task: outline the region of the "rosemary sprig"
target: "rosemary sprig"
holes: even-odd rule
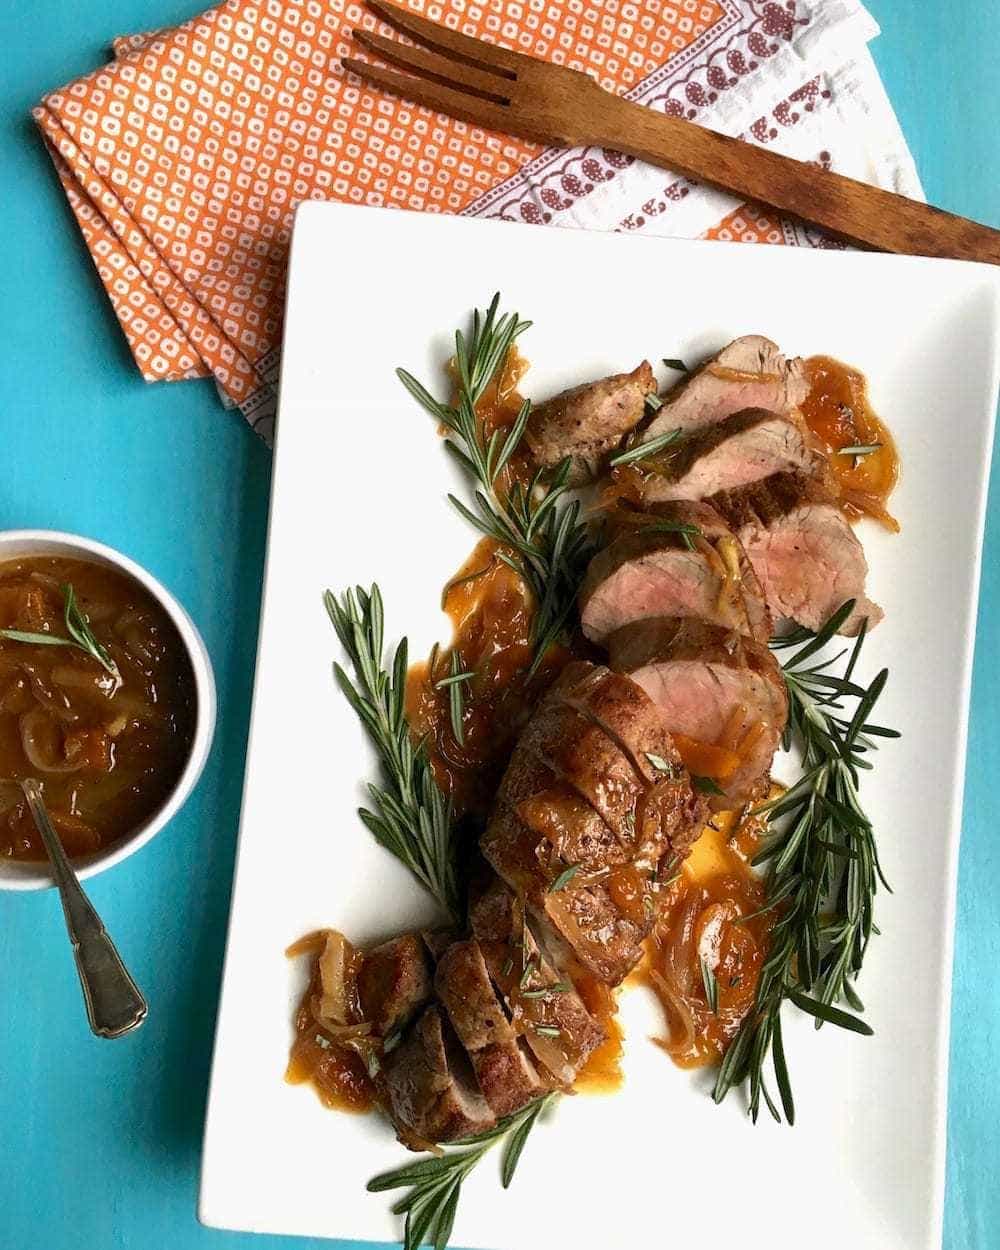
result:
[[[434,1245],[435,1250],[444,1250],[451,1233],[464,1179],[488,1152],[502,1140],[504,1145],[501,1167],[501,1178],[504,1189],[511,1184],[528,1136],[544,1110],[553,1103],[558,1094],[550,1093],[503,1120],[487,1132],[455,1144],[460,1148],[422,1159],[373,1178],[366,1186],[371,1193],[403,1188],[408,1191],[392,1208],[395,1214],[406,1214],[403,1250],[416,1250],[426,1244]]]
[[[782,1118],[768,1090],[764,1069],[770,1055],[782,1110],[788,1123],[794,1123],[794,1105],[781,1034],[781,1008],[786,999],[815,1018],[817,1027],[826,1022],[867,1035],[873,1031],[861,1018],[835,1006],[842,999],[856,1012],[864,1010],[853,986],[874,932],[873,905],[879,884],[888,889],[879,862],[873,828],[859,801],[860,770],[873,767],[868,756],[877,749],[877,739],[900,735],[869,720],[887,679],[885,669],[865,688],[852,679],[866,634],[862,628],[841,677],[828,670],[845,653],[810,666],[808,662],[827,644],[856,606],[849,600],[815,633],[800,629],[771,645],[777,648],[799,646],[783,670],[789,698],[789,717],[784,746],[796,741],[802,750],[804,774],[791,788],[761,809],[783,822],[753,862],[768,864],[766,909],[778,916],[771,933],[769,953],[761,972],[754,1007],[727,1052],[718,1075],[713,1096],[720,1103],[734,1086],[749,1082],[749,1112],[756,1122],[762,1097],[775,1120]],[[846,699],[854,702],[850,716],[844,711]]]
[[[640,461],[653,456],[674,443],[682,436],[682,430],[678,428],[645,442],[633,446],[611,458],[609,463],[613,467],[618,467]]]
[[[367,593],[360,586],[338,597],[328,590],[323,598],[328,614],[356,674],[354,683],[338,663],[332,666],[339,686],[364,725],[381,759],[386,784],[367,786],[374,808],[360,808],[358,815],[377,841],[401,860],[456,921],[461,915],[456,876],[452,805],[436,784],[424,744],[414,746],[405,710],[405,691],[408,663],[408,646],[405,637],[396,647],[389,670],[383,666],[384,634],[384,607],[377,584]]]
[[[530,401],[525,400],[513,424],[506,431],[497,429],[487,438],[477,407],[519,336],[531,325],[513,313],[498,315],[499,298],[496,294],[485,313],[475,310],[470,335],[456,331],[454,366],[458,384],[455,405],[441,403],[407,370],[397,369],[397,376],[413,397],[448,430],[444,448],[471,477],[475,485],[472,507],[449,494],[451,504],[474,528],[499,543],[498,555],[524,580],[537,602],[532,634],[536,667],[550,644],[563,633],[593,547],[587,525],[582,518],[580,501],[567,498],[570,463],[567,458],[550,476],[540,469],[527,484],[516,481],[506,490],[502,474],[521,443],[531,411]]]
[[[0,628],[0,638],[36,645],[71,646],[83,651],[103,667],[119,686],[122,681],[120,670],[105,647],[97,640],[77,602],[74,588],[70,582],[60,586],[64,601],[64,622],[69,638],[44,633]]]

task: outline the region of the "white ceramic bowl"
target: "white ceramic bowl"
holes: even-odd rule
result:
[[[128,557],[105,545],[87,538],[62,532],[41,530],[0,531],[0,564],[24,555],[49,555],[84,559],[118,569],[144,587],[170,617],[182,640],[193,670],[196,692],[196,715],[194,733],[187,762],[174,788],[159,808],[144,822],[108,849],[74,859],[73,866],[81,878],[88,878],[122,861],[152,839],[179,811],[199,779],[209,751],[216,721],[216,690],[211,663],[202,639],[188,614],[159,581]],[[26,890],[50,887],[54,884],[45,864],[3,859],[0,863],[0,890]]]

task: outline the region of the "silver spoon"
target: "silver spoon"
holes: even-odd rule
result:
[[[29,778],[19,782],[51,862],[53,876],[60,893],[67,929],[72,945],[90,1027],[95,1035],[106,1038],[117,1038],[133,1030],[145,1019],[148,1009],[147,1002],[123,963],[103,924],[81,887],[45,808],[39,782]]]

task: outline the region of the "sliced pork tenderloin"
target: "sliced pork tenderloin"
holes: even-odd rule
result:
[[[593,479],[606,467],[606,461],[624,436],[637,426],[645,414],[645,397],[656,392],[656,381],[649,363],[644,361],[630,373],[618,374],[572,388],[533,408],[525,432],[525,440],[539,466],[554,467],[569,456],[571,462],[570,483],[578,485]]]
[[[434,983],[438,999],[446,1011],[454,1031],[467,1052],[480,1089],[495,1115],[500,1118],[511,1114],[544,1092],[546,1087],[501,1005],[477,940],[454,942],[438,959]]]
[[[694,795],[672,743],[650,701],[635,684],[598,666],[581,663],[569,666],[542,703],[518,743],[499,791],[493,815],[481,840],[483,854],[503,879],[524,898],[532,913],[547,921],[573,950],[582,965],[604,981],[617,985],[638,959],[655,915],[658,874],[665,856],[685,851],[703,824],[703,803]]]
[[[487,1131],[496,1124],[496,1117],[479,1089],[469,1060],[437,1005],[429,1005],[422,1013],[400,1043],[384,1057],[376,1082],[382,1104],[395,1125],[399,1139],[412,1150],[425,1150],[428,1143],[445,1142]]]
[[[654,616],[697,617],[765,641],[771,636],[771,620],[758,579],[740,543],[716,511],[703,502],[673,501],[655,505],[650,510],[615,509],[609,529],[610,542],[592,559],[579,594],[582,631],[592,642],[603,644],[611,633],[632,621]]]
[[[787,361],[775,343],[761,336],[751,335],[736,339],[665,395],[663,404],[642,432],[642,442],[677,429],[689,433],[704,429],[744,409],[757,408],[780,414],[790,413],[804,403],[809,391],[803,360],[796,358]]]
[[[768,648],[736,633],[693,619],[649,619],[624,627],[609,639],[611,665],[640,685],[656,705],[665,724],[695,773],[698,769],[693,761],[703,757],[714,765],[709,773],[724,793],[710,800],[715,809],[732,807],[745,801],[769,769],[787,720],[787,696],[780,670]]]
[[[868,568],[862,545],[825,484],[807,473],[780,473],[747,487],[721,492],[710,499],[713,506],[724,516],[737,533],[760,580],[774,619],[789,619],[816,631],[846,600],[854,599],[857,606],[838,632],[849,637],[857,634],[865,620],[869,629],[882,620],[882,609],[864,594]]]
[[[632,469],[641,482],[642,503],[646,505],[666,500],[702,500],[722,490],[735,489],[761,480],[775,473],[786,471],[821,473],[825,464],[802,421],[796,417],[774,413],[761,409],[747,409],[734,414],[700,432],[691,435],[636,464]]]

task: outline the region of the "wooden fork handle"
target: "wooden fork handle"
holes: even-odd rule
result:
[[[1000,231],[908,198],[854,180],[652,110],[602,91],[587,119],[580,118],[581,132],[586,130],[588,139],[753,201],[757,201],[820,226],[850,242],[890,252],[959,259],[1000,264]]]

